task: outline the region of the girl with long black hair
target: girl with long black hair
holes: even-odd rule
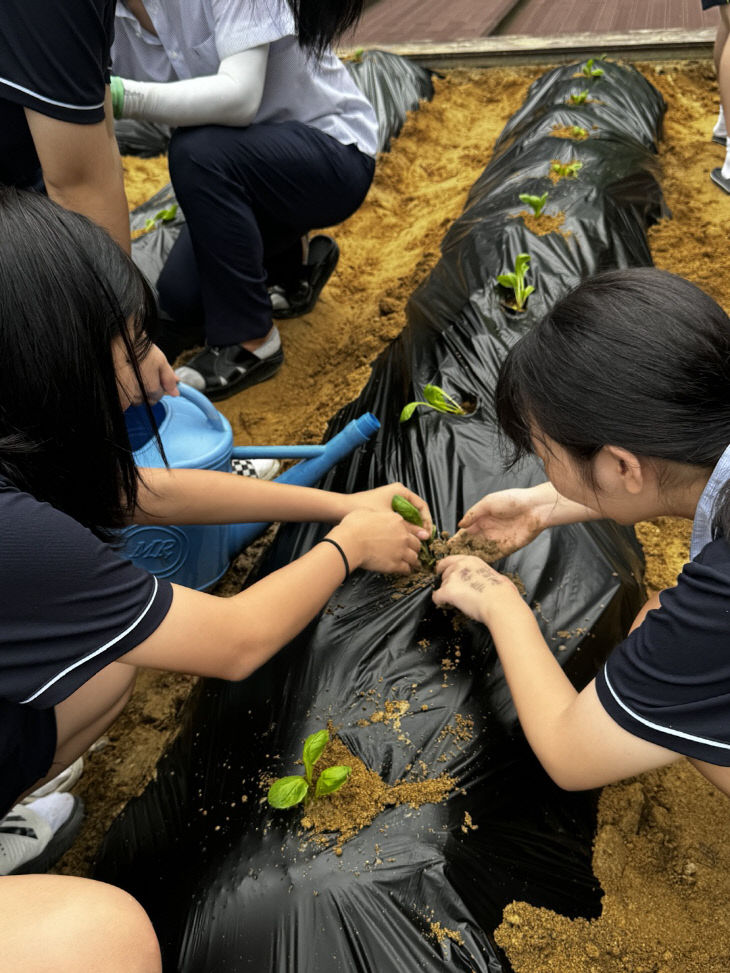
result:
[[[418,561],[419,538],[428,536],[389,509],[393,494],[402,492],[421,509],[427,528],[431,518],[425,503],[398,483],[350,496],[203,470],[136,469],[122,412],[130,404],[149,403],[176,392],[176,381],[167,362],[144,330],[154,305],[148,288],[130,260],[106,233],[82,216],[62,209],[41,194],[0,189],[0,526],[3,552],[0,562],[0,810],[7,824],[0,831],[0,876],[0,913],[3,917],[3,963],[8,970],[159,971],[159,953],[149,923],[137,904],[118,890],[80,879],[20,874],[52,864],[44,853],[57,825],[12,804],[69,765],[103,733],[131,696],[137,666],[238,680],[246,677],[292,639],[321,609],[349,571],[359,568],[407,574]],[[266,520],[322,521],[336,525],[306,555],[230,598],[220,598],[159,580],[117,554],[110,542],[123,524],[259,522]]]
[[[496,391],[497,418],[514,447],[513,460],[533,452],[543,461],[548,481],[532,488],[507,490],[488,495],[468,510],[459,527],[497,542],[504,554],[523,546],[548,527],[609,517],[625,525],[665,515],[693,519],[690,557],[675,585],[649,600],[625,640],[615,648],[599,675],[580,693],[573,688],[546,644],[530,610],[509,579],[474,557],[449,556],[440,563],[441,587],[433,594],[436,604],[454,606],[490,627],[525,734],[542,764],[559,785],[569,789],[593,788],[664,765],[684,755],[717,787],[730,797],[730,382],[730,319],[713,300],[689,282],[660,270],[644,268],[606,273],[583,282],[510,350],[501,370]]]

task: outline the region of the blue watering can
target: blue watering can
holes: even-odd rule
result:
[[[371,438],[381,425],[376,417],[369,412],[352,421],[326,444],[317,446],[234,447],[230,423],[201,392],[181,383],[179,397],[164,397],[152,410],[170,468],[199,468],[231,472],[231,458],[298,458],[302,460],[276,478],[278,482],[312,487],[338,462]],[[222,525],[133,526],[123,531],[123,553],[136,564],[159,577],[199,590],[206,590],[216,583],[228,568],[232,559],[267,528],[266,522]],[[136,466],[141,467],[164,467],[146,411],[143,407],[131,407],[124,413]]]

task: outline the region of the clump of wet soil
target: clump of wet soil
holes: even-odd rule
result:
[[[524,210],[515,215],[522,219],[525,227],[532,233],[539,236],[544,236],[557,231],[567,238],[571,235],[569,231],[563,231],[562,228],[565,214],[561,211],[553,215],[544,212],[538,217],[534,213]]]
[[[552,128],[550,134],[553,137],[563,138],[575,141],[582,141],[588,139],[590,134],[588,130],[582,126],[576,124],[571,126],[567,125],[563,126],[555,125]]]
[[[386,784],[378,774],[366,767],[362,760],[354,755],[337,736],[332,736],[316,767],[319,772],[332,766],[342,765],[351,767],[350,777],[341,789],[325,797],[308,803],[301,819],[302,826],[313,839],[329,844],[334,836],[336,849],[373,821],[379,813],[389,807],[407,804],[416,808],[428,803],[441,803],[457,785],[456,779],[446,774],[418,781],[402,781],[392,785]]]

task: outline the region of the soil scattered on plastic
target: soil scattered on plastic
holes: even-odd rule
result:
[[[419,781],[402,781],[392,785],[386,784],[378,774],[366,767],[362,760],[354,755],[337,736],[332,736],[317,765],[319,771],[335,765],[351,766],[352,771],[347,783],[338,791],[323,798],[309,803],[304,809],[301,824],[311,839],[326,845],[331,844],[334,836],[335,847],[341,849],[342,845],[374,820],[379,813],[387,808],[407,804],[416,809],[425,804],[442,802],[457,785],[456,779],[446,774]]]
[[[521,218],[526,228],[535,235],[540,236],[544,236],[554,232],[559,232],[566,238],[570,238],[571,232],[562,230],[565,214],[561,211],[554,215],[543,213],[538,217],[533,213],[524,210],[515,215],[515,217]]]
[[[563,126],[555,125],[551,130],[550,134],[552,137],[563,138],[575,141],[583,141],[589,138],[589,131],[582,126],[574,125],[573,126],[567,125]]]

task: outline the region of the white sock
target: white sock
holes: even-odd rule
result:
[[[253,351],[254,355],[262,359],[267,358],[274,354],[280,349],[281,345],[280,335],[277,327],[275,325],[264,343]]]
[[[723,138],[727,138],[727,131],[723,107],[720,104],[717,120],[713,129],[713,135]]]
[[[66,821],[72,813],[74,805],[74,797],[68,793],[53,793],[47,796],[39,798],[32,802],[29,807],[46,820],[54,834]]]
[[[730,180],[730,139],[727,140],[725,161],[722,167],[721,173],[723,178]]]

